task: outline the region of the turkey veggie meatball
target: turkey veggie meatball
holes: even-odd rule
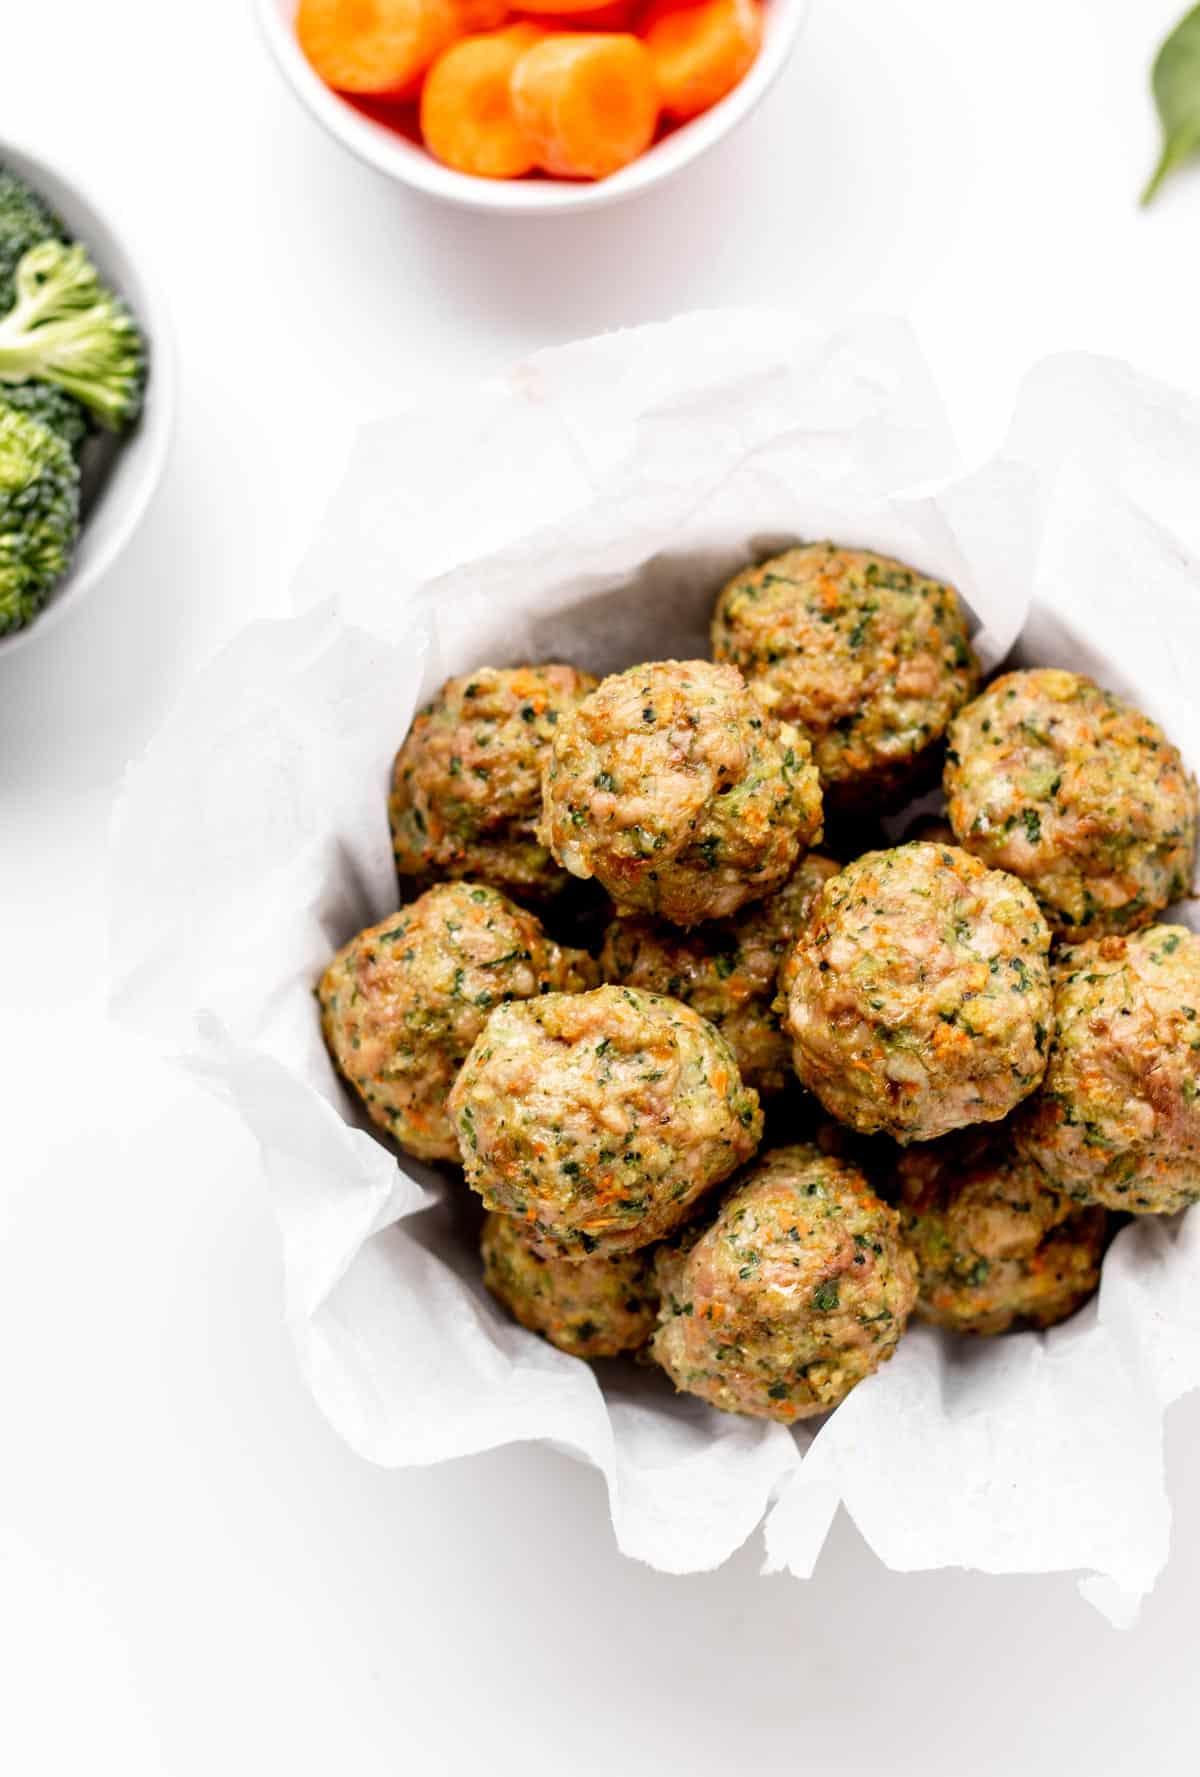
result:
[[[456,1072],[495,1005],[557,991],[576,992],[593,985],[596,966],[584,952],[561,948],[546,937],[538,920],[491,887],[463,882],[438,885],[388,920],[359,934],[331,961],[318,986],[324,1036],[336,1066],[365,1103],[369,1116],[408,1152],[424,1159],[459,1159],[458,1145],[445,1102]]]
[[[833,860],[812,852],[779,891],[727,921],[711,922],[687,932],[645,917],[616,918],[608,927],[600,957],[601,977],[683,1000],[720,1029],[734,1051],[743,1079],[762,1093],[778,1092],[794,1082],[787,1039],[775,1003],[778,971],[824,882],[840,868]]]
[[[547,1258],[538,1251],[522,1223],[513,1217],[491,1213],[486,1217],[481,1240],[485,1285],[521,1324],[569,1354],[586,1358],[605,1357],[642,1348],[655,1326],[658,1299],[650,1250],[578,1259]]]
[[[684,927],[730,915],[746,902],[764,896],[787,878],[802,851],[821,836],[821,799],[808,745],[796,731],[764,714],[735,670],[702,662],[663,661],[639,666],[609,678],[560,722],[544,768],[541,837],[564,867],[577,877],[596,877],[620,908],[657,914]]]
[[[722,1205],[712,1225],[659,1252],[657,1271],[663,1302],[651,1353],[679,1389],[696,1395],[725,1410],[788,1422],[827,1411],[892,1354],[916,1297],[916,1262],[901,1240],[896,1212],[881,1202],[857,1168],[807,1145],[779,1147],[754,1166]]]
[[[448,680],[433,701],[418,714],[395,760],[389,810],[397,872],[401,882],[438,876],[478,878],[523,898],[542,899],[555,893],[567,880],[534,833],[540,809],[540,774],[545,751],[561,717],[594,687],[596,680],[568,665],[543,665],[512,669],[480,668],[473,674]]]
[[[886,1132],[902,1143],[929,1140],[969,1123],[1000,1120],[1039,1084],[1044,1071],[1052,1018],[1048,954],[1051,938],[1031,893],[1013,877],[986,869],[964,850],[919,842],[865,855],[826,883],[780,976],[796,1072],[832,1115],[863,1133]]]
[[[1137,1213],[1170,1213],[1200,1199],[1200,937],[1179,926],[1157,925],[1127,937],[1111,936],[1064,951],[1055,966],[1055,1035],[1042,1091],[1024,1109],[1015,1128],[1020,1152],[1041,1166],[1052,1182],[1078,1200]]]
[[[909,1150],[899,1160],[901,1230],[919,1266],[918,1317],[950,1330],[997,1335],[1017,1325],[1046,1328],[1068,1318],[1097,1288],[1108,1220],[1102,1209],[1082,1209],[1050,1187],[1039,1168],[1015,1152],[1010,1127],[968,1130]]]
[[[624,1252],[650,1244],[681,1223],[698,1196],[724,1179],[754,1151],[762,1131],[757,1094],[742,1084],[733,1055],[718,1031],[691,1009],[671,999],[607,985],[578,997],[558,994],[498,1008],[469,1054],[449,1099],[468,1180],[489,1208],[524,1219],[536,1250],[552,1257]]]
[[[951,728],[945,778],[950,820],[960,843],[991,866],[1009,870],[1031,886],[1055,932],[1072,940],[1141,927],[1174,900],[1190,892],[1196,837],[1197,791],[1178,751],[1155,723],[1118,697],[1073,672],[1043,669],[1004,674],[960,714]]]
[[[827,543],[803,545],[734,577],[717,599],[712,628],[714,657],[738,666],[767,708],[808,735],[830,807],[859,807],[893,800],[930,764],[951,717],[969,698],[978,681],[978,666],[968,639],[965,615],[955,590],[888,558]]]

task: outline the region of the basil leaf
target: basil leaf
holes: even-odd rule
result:
[[[1154,65],[1152,81],[1154,94],[1162,126],[1163,144],[1159,162],[1142,196],[1142,204],[1147,205],[1153,200],[1164,180],[1200,148],[1200,8],[1199,4],[1185,16],[1163,44]]]

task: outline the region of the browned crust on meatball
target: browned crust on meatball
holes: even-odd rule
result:
[[[555,995],[502,1007],[492,1015],[468,1056],[449,1098],[467,1178],[489,1208],[524,1219],[538,1251],[567,1258],[634,1250],[662,1238],[685,1220],[693,1203],[750,1157],[761,1137],[762,1117],[756,1093],[743,1085],[732,1052],[715,1027],[676,1000],[607,985],[579,996]]]
[[[389,809],[396,866],[401,885],[421,885],[440,877],[468,877],[493,884],[521,899],[541,901],[560,892],[567,878],[535,834],[541,803],[541,767],[551,739],[562,716],[594,688],[596,679],[570,665],[548,664],[505,669],[481,667],[473,673],[449,679],[415,719],[394,763]]]
[[[971,1123],[1001,1120],[1038,1085],[1044,1072],[1051,1024],[1050,935],[1030,892],[1013,877],[986,869],[962,849],[915,843],[861,857],[826,883],[780,977],[796,1072],[832,1115],[864,1134],[884,1133],[903,1143],[930,1140]]]
[[[646,1344],[656,1322],[658,1297],[653,1265],[653,1249],[581,1259],[552,1258],[540,1253],[523,1224],[512,1217],[490,1213],[485,1219],[481,1240],[485,1285],[521,1324],[568,1354],[586,1358],[607,1357],[638,1350]]]
[[[1051,1187],[1040,1169],[1015,1151],[1010,1127],[972,1129],[908,1150],[898,1159],[900,1226],[919,1263],[918,1317],[951,1330],[993,1336],[1017,1327],[1047,1328],[1068,1318],[1092,1295],[1098,1285],[1109,1217],[1100,1209],[1083,1209]]]
[[[1135,929],[1150,922],[1173,901],[1190,893],[1196,843],[1197,783],[1161,729],[1135,707],[1083,676],[1051,668],[1005,673],[959,715],[952,726],[945,775],[950,820],[960,843],[992,867],[1007,869],[1030,885],[1056,935],[1075,941]]]
[[[1018,1146],[1058,1187],[1080,1201],[1138,1213],[1172,1213],[1200,1199],[1200,938],[1181,926],[1157,925],[1125,937],[1112,936],[1064,950],[1055,963],[1055,1036],[1042,1089],[1024,1109],[1015,1126]]]
[[[460,1066],[495,1005],[548,993],[580,991],[595,984],[597,966],[585,952],[561,947],[546,936],[538,919],[490,886],[459,881],[436,886],[392,917],[362,932],[338,952],[322,976],[317,989],[325,1040],[338,1071],[362,1100],[370,1117],[408,1152],[420,1158],[458,1160],[458,1144],[445,1101]]]
[[[828,1410],[892,1354],[916,1297],[916,1262],[900,1238],[898,1218],[876,1195],[858,1168],[806,1144],[774,1149],[748,1171],[706,1228],[689,1230],[677,1246],[662,1248],[657,1264],[662,1300],[652,1354],[680,1390],[698,1395],[721,1409],[790,1423]]]
[[[936,770],[947,723],[976,687],[980,671],[968,638],[965,614],[955,590],[890,558],[825,542],[804,545],[736,575],[717,599],[712,628],[714,657],[738,666],[767,708],[808,735],[831,810],[890,804]]]
[[[708,922],[687,932],[663,922],[637,916],[613,919],[606,932],[600,956],[601,978],[681,999],[718,1027],[731,1045],[744,1080],[762,1093],[778,1093],[796,1084],[790,1058],[790,1046],[775,1003],[780,965],[806,920],[822,884],[840,868],[832,859],[810,852],[779,891],[728,920]]]
[[[821,795],[806,740],[762,711],[735,670],[703,661],[659,661],[634,667],[607,679],[559,724],[544,769],[541,838],[572,875],[597,878],[621,910],[650,913],[685,927],[727,916],[778,887],[821,832]]]

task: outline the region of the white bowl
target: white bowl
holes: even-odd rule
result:
[[[765,0],[764,46],[748,74],[730,94],[710,110],[676,130],[627,167],[593,184],[554,180],[486,180],[445,168],[423,149],[367,116],[323,84],[305,59],[295,35],[296,0],[256,0],[261,24],[277,63],[297,97],[330,134],[360,158],[395,179],[429,195],[465,207],[505,214],[554,214],[600,207],[651,188],[701,156],[749,115],[780,73],[798,38],[808,12],[809,0]]]
[[[126,437],[89,439],[84,449],[82,524],[71,566],[37,619],[28,627],[0,639],[0,657],[45,634],[103,578],[133,534],[151,500],[167,459],[174,407],[174,366],[170,333],[163,304],[146,274],[141,254],[130,246],[127,232],[114,226],[110,204],[97,202],[76,179],[54,163],[0,138],[0,162],[25,180],[60,218],[69,234],[83,242],[105,281],[128,302],[149,344],[150,368],[144,410],[136,426]]]

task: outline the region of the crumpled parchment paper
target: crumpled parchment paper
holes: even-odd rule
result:
[[[332,950],[397,904],[384,807],[389,764],[417,703],[450,671],[560,656],[602,672],[643,658],[704,653],[710,600],[741,562],[799,538],[831,537],[896,554],[956,584],[972,610],[982,657],[1076,666],[1137,699],[1200,761],[1200,574],[1200,408],[1116,364],[1077,355],[1049,360],[1028,377],[1005,448],[985,469],[963,476],[927,368],[902,324],[868,319],[817,335],[786,314],[701,314],[540,354],[507,375],[364,430],[300,577],[294,619],[251,624],[191,685],[125,786],[115,821],[110,900],[115,1013],[163,1042],[231,1103],[256,1135],[284,1246],[287,1311],[302,1368],[321,1409],[359,1454],[385,1466],[425,1464],[519,1440],[543,1439],[601,1469],[621,1550],[671,1573],[717,1566],[764,1520],[768,1568],[810,1574],[839,1502],[890,1567],[1080,1572],[1085,1595],[1116,1622],[1129,1622],[1166,1560],[1170,1515],[1163,1479],[1163,1411],[1200,1380],[1200,1216],[1137,1222],[1116,1239],[1097,1300],[1062,1328],[987,1342],[953,1341],[923,1326],[814,1433],[720,1415],[629,1363],[588,1368],[512,1324],[481,1288],[465,1188],[397,1155],[368,1132],[324,1055],[311,989]]]

